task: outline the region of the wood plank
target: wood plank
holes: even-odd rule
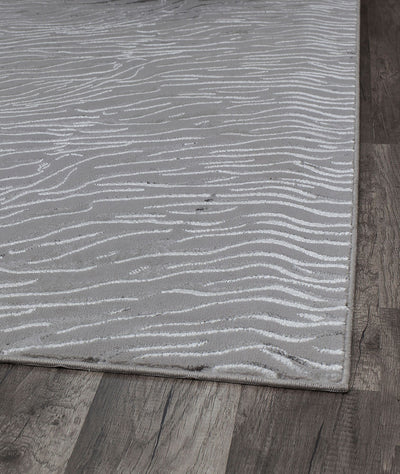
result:
[[[381,472],[381,460],[382,440],[377,429],[380,422],[381,409],[379,404],[380,396],[379,392],[371,392],[354,390],[343,395],[341,406],[337,413],[337,417],[333,420],[328,416],[327,422],[330,429],[326,434],[326,449],[324,450],[322,445],[317,447],[310,473],[317,474],[324,473],[376,474]]]
[[[400,261],[399,257],[400,247],[400,146],[378,145],[373,148],[375,159],[379,165],[379,180],[381,188],[382,197],[380,218],[375,225],[378,225],[378,238],[380,242],[380,257],[379,266],[380,270],[379,283],[379,307],[400,308]]]
[[[324,429],[324,412],[326,408],[333,418],[340,406],[340,399],[342,395],[337,396],[325,393],[322,398],[318,392],[314,392],[253,387],[244,387],[240,400],[227,468],[227,473],[256,473],[295,472],[299,474],[306,472],[312,462],[312,454],[315,447],[320,441]]]
[[[400,145],[380,145],[362,144],[360,150],[360,178],[357,259],[357,273],[353,338],[353,371],[351,387],[356,389],[371,390],[380,390],[381,384],[380,376],[381,368],[380,338],[381,326],[379,307],[400,307],[400,262],[398,257],[400,245]]]
[[[157,448],[157,452],[149,466],[148,473],[157,473],[164,472],[181,474],[192,473],[224,473],[227,462],[234,425],[236,413],[241,391],[241,385],[179,380],[175,382],[171,401],[170,410],[165,419],[164,428],[161,434]]]
[[[14,473],[45,474],[63,471],[71,454],[101,378],[103,374],[86,372],[23,366],[2,366],[2,374],[0,378],[0,472],[9,474]]]
[[[382,449],[382,472],[387,473],[391,473],[400,472],[400,376],[400,309],[381,309],[380,312],[382,328],[382,386],[380,404],[381,409],[380,430]]]
[[[396,144],[400,143],[400,33],[398,26],[400,22],[400,2],[396,0],[368,0],[368,25],[371,67],[372,113],[372,126],[373,142],[379,144]]]
[[[371,95],[371,72],[370,49],[369,41],[368,18],[368,10],[369,6],[367,1],[362,1],[360,11],[360,62],[359,66],[360,84],[359,98],[360,102],[359,128],[360,134],[360,143],[373,143],[372,124]]]
[[[241,389],[239,385],[140,376],[132,377],[107,374],[100,385],[65,473],[87,472],[138,473],[158,473],[163,472],[180,473],[199,472],[222,473],[225,469],[233,426]]]
[[[126,458],[129,458],[132,472],[144,472],[151,457],[158,434],[164,422],[163,417],[164,413],[170,403],[170,396],[173,385],[173,379],[159,380],[152,377],[139,377],[114,374],[105,374],[94,399],[86,420],[73,453],[66,469],[66,473],[87,472],[95,472],[101,468],[106,472],[118,472],[120,463],[124,463]]]
[[[380,248],[378,239],[376,223],[379,218],[383,201],[379,178],[379,164],[370,145],[360,145],[360,167],[357,253],[355,301],[353,320],[352,361],[352,376],[350,384],[353,389],[378,391],[380,386],[380,349],[379,345],[380,325],[377,311],[379,295]]]
[[[227,469],[227,473],[287,473],[344,473],[369,472],[376,474],[379,461],[379,439],[375,429],[379,416],[379,393],[354,391],[349,394],[339,394],[305,391],[270,389],[263,390],[258,387],[245,387],[240,401]]]

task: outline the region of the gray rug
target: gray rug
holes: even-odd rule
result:
[[[0,360],[44,365],[344,391],[348,388],[354,267],[357,176],[357,141],[358,5],[356,0],[170,0],[162,1],[2,0],[0,20],[1,228]]]

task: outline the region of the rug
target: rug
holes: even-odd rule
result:
[[[357,158],[358,7],[357,0],[155,0],[141,1],[27,0],[1,1],[0,81],[1,164],[0,361],[6,362],[339,391],[348,389],[356,230]]]

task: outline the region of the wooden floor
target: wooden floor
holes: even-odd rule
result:
[[[212,473],[279,473],[297,474],[308,473],[400,473],[400,28],[400,2],[396,0],[362,0],[361,31],[361,109],[360,190],[356,302],[354,327],[351,392],[341,394],[147,377],[106,374],[22,366],[0,365],[0,473],[97,473],[101,474],[128,473]]]

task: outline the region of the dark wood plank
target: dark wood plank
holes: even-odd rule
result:
[[[382,198],[382,204],[379,219],[377,223],[378,227],[378,238],[380,242],[380,254],[379,297],[379,307],[400,308],[400,193],[400,146],[390,146],[378,145],[372,148],[373,152],[374,158],[379,165],[379,180],[381,188]]]
[[[380,403],[381,410],[380,429],[382,452],[382,472],[387,473],[400,473],[400,376],[400,309],[381,309],[380,312],[382,328],[381,342],[382,346],[382,385]]]
[[[110,473],[181,473],[198,472],[222,473],[225,469],[241,387],[233,384],[222,384],[166,378],[144,377],[131,377],[107,374],[103,379],[92,405],[69,463],[66,472],[71,474],[99,472]]]
[[[375,429],[376,425],[379,420],[379,394],[375,392],[354,391],[350,394],[339,394],[304,391],[269,389],[261,390],[257,387],[245,387],[240,401],[227,469],[227,473],[316,473],[356,473],[360,472],[377,473],[379,462],[379,436]],[[364,416],[367,411],[369,416]]]
[[[400,34],[399,26],[400,22],[400,2],[396,0],[367,0],[368,10],[368,27],[371,67],[372,113],[372,128],[373,142],[377,144],[396,144],[400,143]]]
[[[400,261],[399,257],[400,237],[400,145],[369,145],[363,144],[360,149],[360,180],[357,261],[357,277],[353,339],[353,363],[355,367],[352,388],[378,391],[381,385],[380,378],[381,363],[380,344],[381,318],[378,307],[400,308]]]
[[[352,365],[352,377],[350,385],[353,389],[378,391],[380,384],[380,324],[377,310],[379,301],[380,243],[377,234],[377,222],[381,213],[381,207],[383,203],[383,195],[380,184],[379,164],[376,159],[370,145],[360,145],[360,170],[359,191],[357,255],[355,301],[353,320]]]
[[[0,374],[0,472],[9,474],[36,473],[40,474],[62,472],[71,454],[102,375],[88,372],[18,366],[7,366],[3,365]]]
[[[369,6],[367,1],[362,1],[360,11],[360,47],[359,70],[360,82],[359,99],[360,105],[359,118],[360,140],[361,143],[373,143],[372,125],[371,82],[371,71],[370,48],[369,41],[368,18],[368,10]]]

